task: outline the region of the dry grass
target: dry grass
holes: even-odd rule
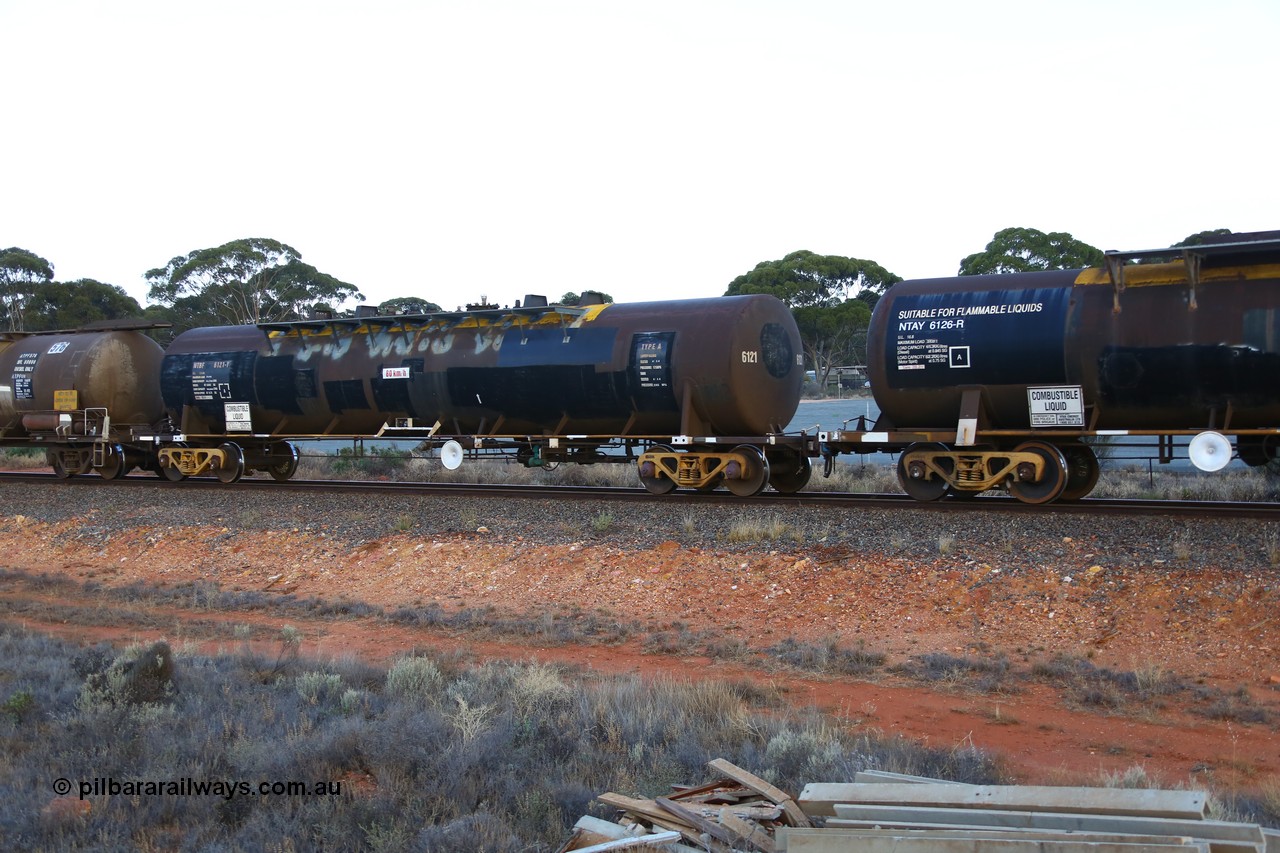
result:
[[[1266,528],[1262,534],[1263,548],[1267,556],[1270,565],[1275,566],[1280,565],[1280,532],[1273,528]]]
[[[1280,482],[1259,469],[1234,470],[1212,474],[1195,471],[1149,471],[1132,467],[1104,469],[1092,497],[1124,499],[1152,499],[1234,501],[1275,501]]]
[[[779,515],[773,514],[765,517],[751,516],[744,516],[735,521],[726,534],[726,540],[735,543],[753,543],[789,540],[799,543],[804,539],[803,531],[784,521]]]
[[[1264,826],[1273,827],[1280,823],[1280,777],[1272,775],[1246,790],[1208,790],[1207,804],[1208,818],[1215,820],[1260,824]],[[1152,774],[1142,765],[1133,765],[1122,770],[1100,772],[1095,781],[1085,783],[1111,788],[1148,789],[1201,789],[1198,785],[1188,785],[1184,782],[1170,782]]]
[[[44,451],[35,449],[11,449],[0,451],[0,468],[11,471],[18,470],[32,470],[45,469],[49,467],[46,461]]]

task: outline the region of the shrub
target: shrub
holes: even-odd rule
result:
[[[89,674],[81,693],[80,706],[84,711],[107,706],[134,705],[167,701],[173,699],[175,669],[172,652],[166,642],[158,641],[145,650],[121,655],[104,672]]]
[[[0,451],[0,466],[10,469],[20,470],[46,468],[48,467],[44,450],[39,448],[12,448]]]
[[[908,662],[895,666],[893,670],[927,682],[945,682],[949,684],[988,693],[1003,689],[1010,670],[1009,661],[1003,656],[991,659],[968,657],[958,657],[944,653],[928,653]]]
[[[651,795],[706,778],[706,761],[721,756],[792,791],[815,777],[844,782],[866,767],[920,772],[955,768],[969,781],[999,781],[998,766],[977,752],[928,749],[909,742],[849,734],[812,711],[789,714],[752,711],[758,696],[736,684],[624,677],[571,680],[553,666],[498,663],[446,672],[435,660],[419,656],[400,659],[379,681],[344,663],[341,670],[294,656],[302,640],[296,631],[281,632],[281,652],[301,673],[263,678],[237,656],[169,658],[177,686],[157,702],[138,701],[136,672],[162,673],[156,647],[105,655],[101,646],[91,655],[44,636],[0,628],[0,653],[14,684],[30,685],[10,693],[0,724],[5,734],[0,773],[0,831],[31,849],[82,851],[106,849],[395,849],[509,851],[556,848],[596,792],[618,790]],[[120,779],[341,782],[343,796],[89,796],[88,819],[53,823],[39,817],[51,798],[48,779],[92,780],[105,774]],[[37,711],[58,725],[17,725],[12,717]],[[374,793],[351,796],[349,783],[366,778]],[[366,687],[354,688],[340,672],[356,672]]]
[[[341,448],[329,462],[329,469],[335,477],[390,477],[402,471],[407,465],[412,456],[410,452],[393,448],[373,447],[364,452],[351,448]]]
[[[793,638],[788,638],[766,651],[785,664],[801,669],[822,672],[833,672],[848,675],[861,675],[871,672],[884,665],[888,657],[883,653],[867,651],[861,642],[854,648],[841,647],[834,638],[820,643],[803,643]]]
[[[300,674],[295,680],[295,686],[299,696],[310,705],[320,704],[327,699],[338,699],[344,687],[341,677],[335,674],[313,671]]]
[[[444,679],[436,663],[429,658],[421,657],[409,657],[398,660],[388,672],[386,678],[386,690],[389,696],[399,699],[414,702],[434,703],[442,688]]]
[[[28,689],[20,689],[9,696],[0,707],[0,712],[10,717],[14,723],[21,723],[29,717],[35,706],[34,694]]]

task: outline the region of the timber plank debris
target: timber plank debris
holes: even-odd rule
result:
[[[677,851],[776,853],[775,832],[780,826],[809,827],[811,822],[792,796],[759,777],[723,759],[717,759],[707,764],[714,777],[711,782],[691,787],[679,787],[667,796],[646,799],[610,792],[599,795],[596,801],[622,811],[622,817],[610,832],[618,839],[653,840],[653,849]],[[580,820],[574,835],[558,853],[593,849],[577,844],[596,843],[606,837],[598,825],[584,825]],[[658,832],[680,834],[677,840],[656,842]]]
[[[707,763],[713,781],[693,786],[675,786],[670,794],[649,799],[608,792],[596,800],[623,813],[616,823],[584,815],[558,853],[593,853],[617,850],[657,850],[681,853],[963,853],[1155,853],[1178,851],[1213,853],[1280,853],[1280,834],[1253,824],[1206,819],[1207,801],[1204,792],[1177,790],[972,785],[875,770],[858,772],[854,783],[809,783],[797,799],[763,779],[720,758]]]

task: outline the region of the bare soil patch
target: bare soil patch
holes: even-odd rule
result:
[[[3,619],[87,642],[152,639],[196,642],[207,650],[232,647],[232,626],[250,625],[262,644],[285,623],[303,630],[303,655],[385,661],[415,649],[432,648],[475,656],[556,661],[603,673],[629,672],[685,678],[749,679],[782,693],[796,705],[817,704],[849,727],[870,727],[940,746],[971,744],[1002,756],[1022,782],[1096,781],[1098,774],[1139,765],[1163,782],[1253,788],[1280,774],[1280,666],[1276,660],[1280,592],[1275,571],[1214,567],[1143,566],[1108,560],[1087,538],[1054,543],[1065,555],[1052,569],[1005,571],[999,560],[904,557],[837,547],[771,544],[748,550],[691,547],[672,541],[649,547],[589,542],[550,543],[482,533],[390,534],[355,543],[311,531],[198,525],[135,526],[102,534],[89,518],[49,522],[12,514],[0,517],[0,565],[12,573],[0,585]],[[262,609],[211,609],[198,600],[111,597],[119,588],[165,589],[195,582],[263,596],[415,609],[432,608],[446,617],[469,610],[534,627],[549,614],[580,613],[626,626],[624,642],[562,642],[535,629],[522,636],[459,628],[399,624],[382,616],[313,616]],[[782,666],[758,652],[786,641],[837,644],[885,653],[886,663],[864,677],[821,675]],[[1066,662],[1180,687],[1140,701],[1074,691],[1045,674]],[[957,661],[1007,668],[993,686],[968,677]],[[30,577],[43,574],[77,582],[44,589]]]

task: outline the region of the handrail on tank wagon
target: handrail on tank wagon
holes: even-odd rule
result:
[[[0,341],[15,342],[28,337],[39,336],[65,335],[101,331],[145,331],[172,328],[173,324],[166,321],[147,321],[127,318],[123,319],[97,321],[80,326],[47,330],[8,330],[0,331]]]
[[[1114,291],[1114,312],[1120,313],[1120,295],[1125,289],[1125,267],[1131,260],[1152,259],[1181,259],[1185,266],[1189,292],[1189,311],[1198,309],[1197,291],[1200,281],[1200,273],[1203,262],[1207,260],[1219,260],[1223,258],[1275,252],[1280,259],[1280,231],[1256,232],[1256,239],[1190,246],[1128,251],[1109,250],[1104,253],[1105,266]]]

